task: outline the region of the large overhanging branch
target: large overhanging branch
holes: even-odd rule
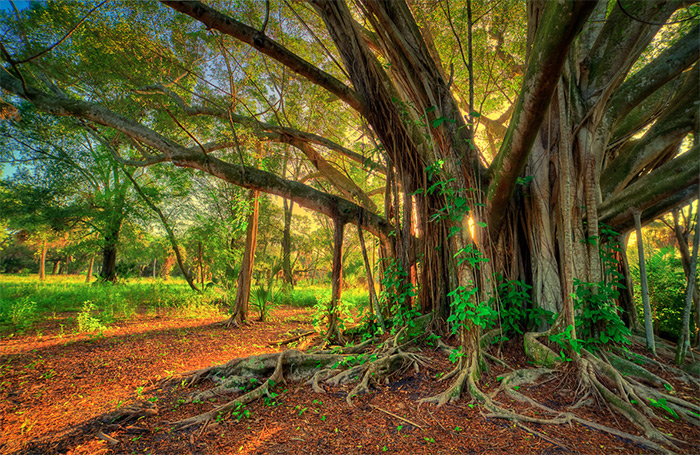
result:
[[[361,188],[351,179],[331,165],[323,156],[308,143],[297,139],[293,139],[288,142],[301,151],[318,171],[337,189],[348,199],[357,201],[365,208],[376,213],[377,207],[373,202]]]
[[[646,48],[663,24],[683,2],[678,0],[661,2],[644,0],[632,2],[625,0],[625,9],[627,13],[621,9],[619,3],[615,3],[587,58],[588,68],[587,83],[583,83],[583,95],[585,99],[600,95],[600,88],[605,86],[606,90],[603,97],[615,90],[621,84],[629,70]],[[627,16],[628,12],[641,20],[634,20]]]
[[[625,142],[648,126],[652,124],[662,113],[684,82],[683,77],[676,77],[645,99],[622,119],[616,123],[617,125],[610,136],[608,143],[608,149],[611,149]]]
[[[605,200],[599,207],[599,220],[610,225],[619,232],[629,231],[633,226],[633,214],[635,210],[642,211],[645,219],[653,219],[664,214],[683,203],[697,194],[697,186],[700,179],[700,145],[696,145],[687,152],[664,164],[631,184],[619,193]]]
[[[209,106],[192,106],[188,104],[178,94],[162,85],[151,85],[136,90],[136,93],[148,95],[161,94],[171,98],[188,116],[210,116],[219,118],[225,121],[230,121],[245,126],[258,133],[273,133],[278,136],[283,136],[296,139],[318,145],[339,153],[356,162],[384,174],[386,170],[385,166],[324,137],[311,133],[260,121],[254,118],[236,114],[225,109]]]
[[[277,195],[294,201],[299,205],[342,221],[356,224],[362,220],[363,227],[375,235],[385,238],[388,231],[388,225],[384,219],[345,199],[322,192],[303,184],[283,179],[271,173],[250,167],[230,164],[196,149],[187,148],[171,140],[135,121],[112,111],[98,104],[61,97],[43,92],[30,85],[24,84],[5,70],[0,70],[0,87],[28,101],[38,109],[52,115],[77,117],[94,123],[112,128],[145,145],[159,151],[162,155],[149,158],[144,162],[120,160],[133,165],[147,165],[166,161],[170,161],[179,166],[189,167],[202,170],[236,185]]]
[[[246,25],[198,1],[180,1],[162,0],[161,3],[189,16],[205,25],[209,29],[213,29],[244,42],[264,54],[272,58],[313,83],[320,86],[339,97],[355,110],[361,111],[361,105],[353,91],[339,80],[310,63],[277,42],[269,38],[262,32]]]
[[[700,47],[697,40],[700,36],[700,26],[696,26],[683,37],[623,83],[617,91],[611,101],[610,106],[606,113],[609,124],[614,128],[640,103],[682,72],[693,65],[700,57]]]
[[[491,230],[497,230],[502,220],[516,185],[517,179],[522,173],[527,161],[528,156],[543,120],[564,65],[570,46],[595,6],[595,2],[582,1],[568,2],[552,2],[546,4],[541,23],[537,31],[522,88],[503,142],[499,151],[489,168],[490,181],[488,191],[489,226]]]
[[[625,187],[639,172],[653,164],[660,154],[665,153],[666,149],[681,140],[693,127],[695,117],[700,107],[700,88],[697,83],[700,78],[700,67],[696,64],[692,71],[686,77],[686,81],[674,98],[670,103],[669,107],[657,120],[641,139],[631,143],[621,151],[618,157],[611,161],[601,175],[601,191],[604,197],[614,193]]]

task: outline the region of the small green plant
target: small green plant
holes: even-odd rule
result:
[[[668,406],[667,399],[665,398],[661,398],[657,399],[649,398],[649,401],[652,406],[663,409],[664,410],[670,414],[675,418],[679,418],[678,414],[671,408]]]
[[[107,328],[102,323],[100,319],[93,316],[93,313],[97,311],[97,307],[92,301],[86,300],[83,304],[77,317],[78,329],[79,332],[102,332]]]
[[[21,329],[29,326],[35,321],[37,310],[37,303],[28,297],[26,297],[11,303],[9,310],[9,319],[14,326]]]

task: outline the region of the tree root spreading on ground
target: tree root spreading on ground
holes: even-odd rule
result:
[[[461,357],[457,367],[439,380],[453,380],[447,389],[440,394],[419,400],[439,406],[459,400],[465,392],[485,407],[484,417],[510,420],[523,429],[561,447],[561,443],[526,427],[525,423],[562,425],[577,422],[584,426],[608,433],[664,454],[673,454],[680,451],[677,444],[689,444],[659,431],[652,422],[661,419],[650,406],[663,407],[667,412],[696,426],[700,426],[700,406],[658,389],[671,390],[671,386],[666,380],[624,357],[630,353],[601,352],[598,356],[584,350],[574,361],[562,365],[562,358],[539,340],[544,334],[525,334],[525,344],[528,357],[544,367],[515,370],[502,376],[500,386],[489,395],[478,387],[479,372],[484,368],[482,357],[477,352]],[[316,393],[325,393],[322,383],[334,386],[357,382],[345,398],[350,406],[354,397],[370,392],[372,384],[385,381],[411,367],[417,370],[428,365],[424,357],[404,348],[417,340],[403,330],[377,347],[375,338],[353,346],[306,353],[294,350],[235,359],[225,364],[189,372],[169,378],[168,382],[188,387],[209,380],[217,384],[212,389],[190,394],[190,401],[202,402],[210,398],[241,394],[234,399],[207,412],[173,423],[182,429],[203,424],[201,432],[230,415],[241,406],[264,397],[273,397],[272,387],[287,380],[307,383]],[[546,377],[552,378],[562,374],[577,374],[579,386],[574,398],[579,398],[567,411],[555,410],[517,391],[520,386],[536,383]],[[618,412],[643,432],[645,436],[638,436],[579,417],[571,411],[596,402]],[[509,410],[497,400],[500,394],[544,412],[547,417],[533,417]],[[697,385],[697,380],[681,370],[671,368],[670,372],[689,384]],[[483,357],[507,367],[506,363],[484,351]],[[449,353],[453,348],[439,341],[436,349]],[[651,364],[661,366],[660,362],[634,354]]]

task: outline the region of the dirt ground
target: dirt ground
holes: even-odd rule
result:
[[[446,385],[435,378],[451,370],[451,363],[440,353],[422,352],[431,359],[428,369],[401,372],[370,394],[356,398],[352,407],[344,401],[349,388],[327,389],[325,394],[313,393],[308,386],[293,383],[279,384],[275,399],[261,400],[246,407],[249,416],[188,430],[176,430],[170,423],[211,409],[225,399],[190,404],[185,398],[190,391],[161,385],[160,380],[172,374],[202,368],[242,356],[279,351],[270,343],[311,328],[311,310],[280,306],[274,310],[272,320],[241,329],[225,329],[218,320],[185,320],[165,315],[136,317],[129,321],[114,325],[97,337],[62,332],[60,314],[30,334],[0,339],[0,453],[5,454],[176,454],[211,454],[234,453],[257,454],[442,454],[608,454],[651,453],[627,440],[576,423],[569,425],[516,425],[508,421],[488,417],[484,409],[466,399],[440,408],[430,405],[419,405],[418,400],[443,391]],[[555,409],[564,409],[573,402],[576,384],[571,376],[562,375],[520,390]],[[663,431],[689,443],[678,447],[686,453],[700,453],[700,433],[697,428],[669,417],[656,422]],[[577,411],[585,418],[638,435],[623,417],[593,403]],[[503,347],[511,368],[525,367],[527,362],[517,339]],[[114,421],[115,412],[134,405],[150,409],[152,415],[128,421]],[[654,370],[673,384],[677,395],[700,404],[700,394],[662,371]],[[498,377],[509,370],[495,365],[480,381],[487,392],[498,386]],[[533,416],[521,403],[502,403]]]

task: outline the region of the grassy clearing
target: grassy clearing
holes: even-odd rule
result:
[[[278,293],[275,297],[275,303],[299,307],[313,307],[318,303],[325,302],[330,300],[330,284],[320,284],[322,285],[298,286],[286,293]],[[342,297],[342,301],[354,308],[360,308],[366,306],[369,302],[368,291],[361,288],[349,288],[343,290]]]
[[[138,311],[149,313],[156,313],[160,311],[171,311],[182,318],[200,318],[221,315],[221,309],[217,303],[219,297],[216,293],[194,294],[183,280],[170,279],[166,282],[148,278],[132,279],[120,284],[86,284],[83,277],[75,276],[50,276],[43,283],[33,276],[0,275],[0,332],[20,331],[28,328],[41,319],[50,315],[73,313],[68,318],[75,318],[75,328],[79,331],[90,332],[103,330],[110,324],[118,320],[129,319]]]
[[[228,309],[224,303],[226,299],[218,291],[212,290],[200,295],[193,292],[182,279],[170,279],[166,281],[143,278],[130,279],[115,285],[98,283],[86,284],[81,276],[48,276],[46,281],[39,281],[36,276],[0,275],[0,335],[25,331],[44,319],[63,319],[67,330],[74,330],[78,332],[102,332],[114,322],[131,318],[138,312],[153,315],[165,311],[182,318],[206,318],[223,316]],[[330,301],[330,285],[297,286],[293,291],[275,293],[273,305],[286,305],[309,308]],[[345,307],[360,310],[368,305],[368,290],[359,288],[344,289],[342,301]],[[250,309],[255,311],[254,304],[252,300]],[[235,295],[235,289],[228,294]]]

